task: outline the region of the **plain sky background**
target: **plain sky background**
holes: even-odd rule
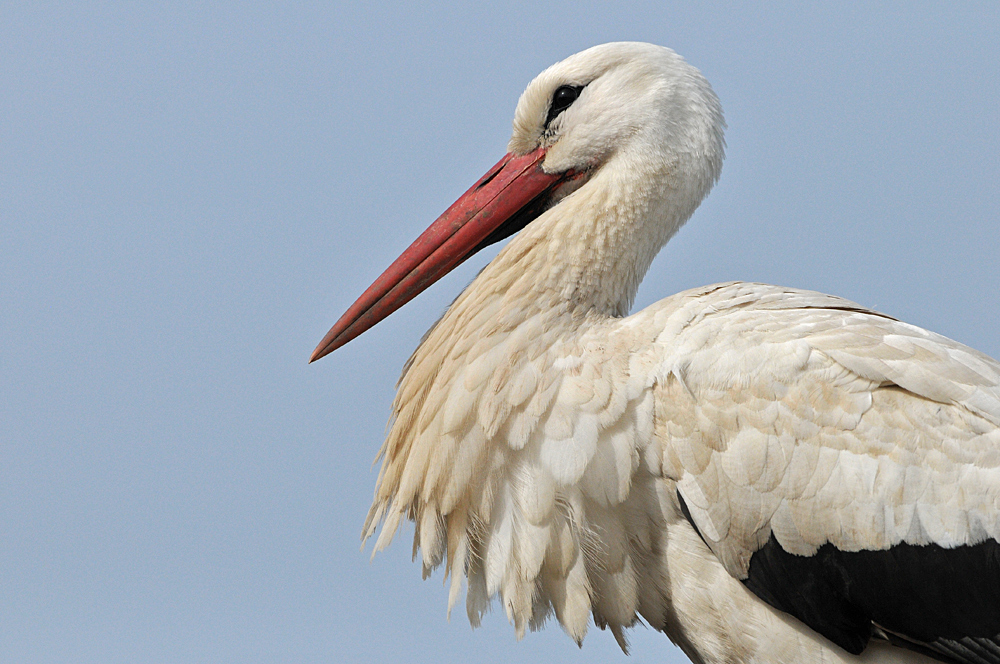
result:
[[[152,3],[3,3],[0,23],[0,662],[678,662],[683,658],[662,634],[640,627],[632,631],[633,657],[625,660],[610,634],[593,628],[580,650],[553,624],[518,643],[499,609],[475,632],[459,606],[449,623],[441,572],[425,582],[410,558],[410,528],[371,562],[358,539],[377,475],[370,465],[381,442],[398,371],[422,334],[490,256],[478,256],[372,331],[314,366],[305,361],[328,327],[411,240],[504,153],[516,98],[535,73],[567,55],[605,41],[640,40],[671,46],[706,73],[726,110],[728,157],[720,183],[691,221],[659,256],[640,291],[637,308],[688,287],[738,278],[833,292],[1000,356],[1000,6],[996,2],[852,4],[603,3],[578,1],[536,3],[191,3],[152,8]]]

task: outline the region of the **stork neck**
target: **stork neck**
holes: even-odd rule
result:
[[[700,192],[686,192],[669,174],[677,170],[664,163],[647,162],[641,165],[630,164],[628,168],[602,168],[581,188],[568,196],[529,225],[500,253],[473,284],[503,289],[509,305],[528,306],[526,302],[514,303],[511,299],[530,299],[551,309],[608,316],[624,316],[630,309],[640,282],[656,254],[691,214],[701,199]]]

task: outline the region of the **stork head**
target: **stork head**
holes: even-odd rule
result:
[[[526,87],[517,104],[508,151],[521,156],[539,148],[547,150],[543,168],[549,173],[598,169],[620,154],[626,159],[675,159],[679,156],[699,155],[704,173],[698,174],[712,184],[720,174],[724,151],[722,110],[718,99],[701,73],[670,49],[646,43],[619,42],[596,46],[576,54],[544,70]]]
[[[613,173],[611,186],[644,183],[647,197],[674,197],[677,209],[652,254],[692,212],[718,178],[724,153],[722,110],[718,100],[702,74],[670,49],[643,43],[622,42],[597,46],[572,56],[540,73],[527,87],[517,104],[508,153],[427,229],[354,303],[317,346],[310,361],[323,357],[377,323],[477,251],[516,232],[572,192],[604,173]],[[661,187],[664,178],[672,181],[671,187]]]

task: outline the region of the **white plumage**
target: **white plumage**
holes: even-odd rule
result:
[[[553,615],[574,640],[583,640],[590,618],[625,645],[625,629],[641,618],[663,631],[696,662],[929,661],[917,649],[944,661],[998,662],[996,606],[963,605],[950,613],[961,626],[967,612],[983,621],[963,633],[932,634],[898,612],[922,598],[910,585],[1000,582],[1000,363],[965,346],[833,296],[760,284],[728,283],[686,291],[626,317],[639,283],[656,253],[691,214],[719,176],[723,155],[721,106],[702,75],[669,49],[625,42],[592,48],[549,68],[529,85],[518,104],[509,148],[515,160],[534,156],[548,187],[526,226],[460,295],[415,351],[401,377],[375,495],[363,536],[378,534],[375,551],[389,544],[403,519],[412,519],[425,575],[443,563],[451,576],[450,609],[467,578],[466,605],[473,625],[496,599],[520,636]],[[783,587],[764,568],[773,563],[822,584],[831,565],[865,573],[887,560],[889,577],[914,576],[881,598],[838,597],[862,613],[861,632],[826,623],[830,593]],[[351,328],[366,310],[394,296],[389,285],[350,311],[317,350],[314,359],[345,342],[415,294],[411,292],[357,329]],[[970,579],[950,553],[977,544],[988,579]],[[967,636],[987,652],[978,659],[956,653]],[[504,161],[461,200],[487,190]],[[482,244],[481,236],[464,244],[464,259]]]

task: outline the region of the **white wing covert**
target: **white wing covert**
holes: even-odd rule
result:
[[[726,284],[681,294],[685,304],[649,314],[663,317],[659,344],[665,350],[656,389],[656,437],[663,446],[663,473],[676,481],[680,498],[698,532],[730,573],[777,607],[798,615],[807,609],[775,596],[774,579],[764,579],[769,546],[791,555],[774,574],[788,574],[807,557],[827,559],[829,553],[889,552],[900,544],[927,552],[981,545],[982,556],[996,556],[1000,527],[1000,363],[951,340],[829,296],[755,284]],[[1000,584],[995,568],[991,578],[972,579],[976,565],[968,565],[970,578],[949,580],[948,584]],[[996,614],[987,637],[996,636],[1000,612],[995,601],[967,611]],[[809,624],[837,642],[836,629]]]

